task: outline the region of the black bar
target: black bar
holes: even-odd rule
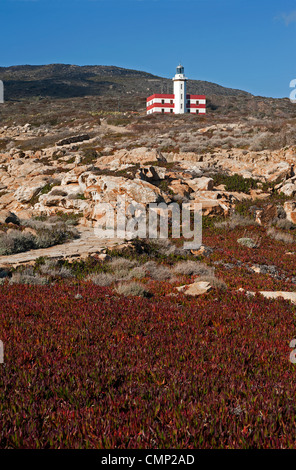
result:
[[[39,470],[45,464],[49,466],[55,465],[54,470],[61,468],[69,469],[69,465],[74,465],[76,469],[91,469],[116,467],[137,469],[143,467],[148,468],[166,466],[180,467],[199,469],[210,468],[214,465],[224,463],[228,465],[228,469],[233,467],[240,468],[242,462],[246,465],[261,465],[265,467],[269,462],[275,465],[279,465],[282,469],[284,465],[284,459],[291,459],[295,450],[200,450],[144,449],[140,449],[89,450],[34,450],[19,449],[15,450],[0,450],[0,454],[1,468],[5,469],[4,465],[8,464],[10,469],[15,463],[16,468],[20,468],[20,464],[31,469],[35,468]]]

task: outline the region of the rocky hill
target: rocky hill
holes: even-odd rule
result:
[[[5,124],[26,124],[30,115],[30,122],[38,125],[42,122],[46,124],[62,122],[70,116],[75,119],[99,112],[139,112],[145,114],[147,96],[153,93],[172,93],[173,89],[171,79],[156,76],[145,72],[112,66],[83,66],[59,64],[36,66],[27,65],[6,67],[0,67],[0,78],[5,84],[5,104],[0,106],[0,123]],[[238,121],[246,117],[261,118],[294,118],[296,114],[296,108],[288,98],[278,99],[256,96],[241,90],[226,88],[214,83],[196,80],[188,80],[188,92],[194,94],[205,94],[207,98],[207,114],[211,114],[211,119],[227,117]],[[40,112],[40,103],[42,103],[42,112]]]
[[[156,76],[149,73],[112,66],[83,66],[60,64],[52,64],[37,66],[28,65],[5,67],[0,67],[0,80],[5,81],[5,92],[7,100],[11,100],[32,97],[64,98],[90,96],[118,96],[134,94],[139,95],[148,95],[154,92],[172,92],[172,80]],[[197,80],[188,80],[188,91],[193,94],[197,93],[210,95],[215,94],[223,96],[250,96],[248,92],[223,87],[214,83]]]

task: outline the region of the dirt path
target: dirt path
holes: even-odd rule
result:
[[[63,244],[44,249],[39,249],[7,256],[0,256],[0,267],[15,267],[22,264],[33,263],[38,257],[61,258],[69,259],[74,258],[84,258],[91,254],[102,252],[104,249],[109,248],[111,249],[116,246],[123,243],[123,239],[102,239],[95,236],[93,228],[83,228],[79,227],[80,238]]]

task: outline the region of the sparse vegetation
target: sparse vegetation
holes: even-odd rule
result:
[[[295,184],[294,173],[296,108],[289,101],[255,97],[200,82],[196,91],[207,94],[207,112],[206,116],[176,115],[145,115],[145,102],[150,75],[111,68],[72,68],[70,80],[84,80],[84,86],[73,87],[45,80],[47,75],[69,73],[57,66],[19,70],[20,81],[30,79],[31,85],[20,98],[15,88],[1,107],[0,172],[0,256],[6,256],[0,271],[1,339],[5,344],[5,366],[2,371],[3,395],[0,404],[2,435],[0,448],[215,448],[247,448],[294,447],[293,366],[289,361],[289,344],[296,327],[295,304],[279,298],[271,300],[253,292],[296,292],[295,258],[296,253],[294,197],[280,194],[284,183]],[[101,215],[96,212],[98,201],[113,202],[125,189],[117,181],[133,187],[127,180],[142,178],[143,200],[156,200],[161,189],[163,199],[177,203],[203,201],[202,247],[190,250],[183,247],[184,237],[173,239],[171,224],[168,239],[136,239],[105,245],[91,233]],[[34,253],[9,258],[14,253],[48,247],[76,239],[78,223],[83,237],[67,251],[67,247],[43,252],[33,265],[22,263]],[[190,297],[176,288],[200,282],[210,283],[212,290]],[[128,198],[141,198],[141,188],[128,191]],[[197,83],[188,83],[189,93],[194,93]]]
[[[79,237],[77,230],[69,225],[62,221],[49,220],[47,222],[36,219],[27,219],[22,221],[22,226],[17,229],[11,229],[1,234],[0,235],[0,255],[8,255],[22,252],[34,249],[45,248],[66,242],[68,240]],[[32,231],[26,231],[26,227],[32,229]]]
[[[290,234],[279,230],[277,230],[273,227],[270,227],[267,231],[267,235],[273,239],[279,241],[289,244],[293,243],[294,239],[293,235]]]
[[[225,185],[226,191],[241,192],[249,194],[250,190],[258,188],[258,182],[252,178],[245,178],[238,174],[228,175],[221,173],[216,173],[211,175],[214,181],[215,187],[221,184]]]
[[[129,283],[119,283],[115,290],[119,294],[125,296],[150,297],[149,292],[143,285],[136,282],[131,282]]]

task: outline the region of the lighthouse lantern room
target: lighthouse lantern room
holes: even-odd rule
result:
[[[175,104],[174,108],[175,114],[182,114],[186,112],[186,83],[187,79],[184,74],[184,67],[180,65],[176,68],[176,73],[174,79],[173,77],[174,87],[174,104]]]

